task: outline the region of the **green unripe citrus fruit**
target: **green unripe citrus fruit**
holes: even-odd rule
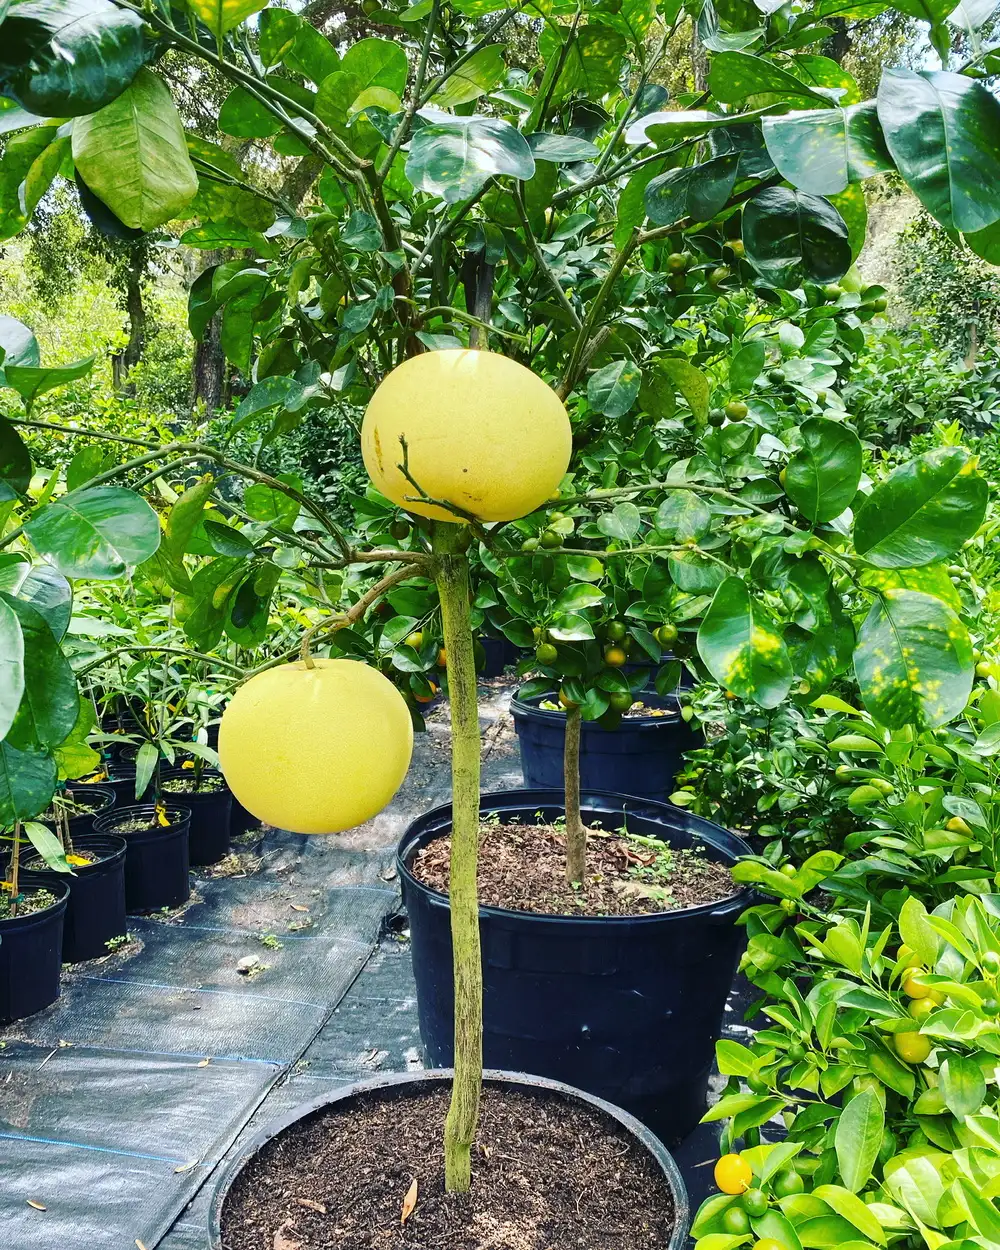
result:
[[[725,415],[735,422],[743,419],[747,416],[749,411],[748,406],[745,402],[738,400],[730,400],[725,406]]]

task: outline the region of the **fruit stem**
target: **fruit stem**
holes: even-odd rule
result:
[[[315,669],[315,663],[312,657],[310,649],[310,643],[320,626],[315,625],[303,634],[300,649],[300,658],[307,669]]]
[[[580,757],[582,726],[581,708],[577,705],[569,705],[566,711],[566,720],[564,750],[564,791],[566,826],[566,879],[570,886],[586,882],[586,870],[587,834],[582,820],[580,790]]]
[[[471,1150],[478,1124],[482,1082],[483,988],[477,886],[479,839],[480,740],[475,667],[469,605],[469,569],[465,549],[471,537],[468,527],[435,520],[432,531],[432,549],[435,555],[435,575],[441,607],[444,642],[448,658],[448,681],[452,736],[452,822],[449,895],[453,956],[454,998],[454,1078],[444,1140],[446,1190],[463,1194],[471,1189]]]

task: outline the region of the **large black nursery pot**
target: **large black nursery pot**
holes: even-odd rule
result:
[[[517,646],[505,638],[494,638],[487,635],[482,635],[479,640],[485,654],[484,663],[480,675],[485,678],[494,678],[503,675],[507,667],[516,665],[523,653]]]
[[[210,1250],[222,1250],[222,1225],[226,1199],[237,1177],[265,1146],[278,1137],[293,1138],[297,1128],[329,1108],[343,1105],[345,1113],[353,1100],[379,1092],[387,1098],[404,1099],[429,1093],[441,1082],[451,1082],[452,1071],[435,1070],[412,1074],[386,1074],[329,1092],[280,1116],[253,1135],[222,1171],[215,1185],[210,1210]],[[662,1250],[683,1250],[690,1225],[690,1209],[687,1191],[682,1176],[668,1151],[649,1129],[619,1108],[583,1091],[560,1082],[518,1072],[486,1070],[483,1081],[489,1085],[506,1087],[516,1091],[530,1091],[594,1108],[626,1129],[650,1154],[666,1179],[672,1197],[674,1220],[672,1232]]]
[[[219,790],[201,792],[171,789],[171,783],[190,782],[194,774],[192,769],[176,769],[161,771],[160,782],[161,792],[167,800],[180,803],[191,810],[189,849],[191,866],[207,866],[217,863],[230,853],[232,795],[227,785]],[[222,774],[215,770],[203,770],[201,775],[205,777],[220,778]]]
[[[116,808],[95,820],[95,832],[122,836],[127,844],[125,859],[125,895],[127,913],[132,914],[176,907],[186,902],[190,894],[189,867],[189,838],[191,811],[186,807],[169,805],[163,809],[167,825],[160,825],[156,815],[156,807],[151,804],[137,804]],[[122,825],[137,818],[151,821],[150,827],[136,832],[123,829]]]
[[[114,788],[108,785],[77,782],[72,782],[66,788],[66,798],[80,802],[87,801],[89,809],[69,816],[68,823],[71,840],[75,842],[78,838],[92,833],[94,822],[97,817],[115,806],[117,798]],[[43,823],[52,824],[51,818],[41,816]]]
[[[55,901],[47,907],[29,914],[0,920],[0,1025],[33,1015],[55,1002],[60,993],[63,928],[69,890],[64,881],[54,881],[44,886],[55,896]],[[25,883],[22,893],[39,887]]]
[[[683,754],[699,745],[702,737],[682,719],[677,697],[661,696],[652,691],[643,691],[639,698],[648,708],[664,710],[669,715],[624,717],[618,729],[605,729],[596,722],[584,721],[581,726],[580,767],[581,788],[588,791],[607,791],[666,801],[674,788],[674,779],[683,762]],[[540,708],[539,703],[553,700],[556,696],[543,694],[523,699],[516,695],[510,705],[519,744],[524,781],[527,788],[563,789],[566,713]]]
[[[745,934],[735,923],[752,896],[746,889],[724,901],[676,911],[630,917],[553,916],[481,907],[480,926],[484,971],[484,1061],[487,1067],[533,1073],[565,1082],[629,1111],[669,1145],[686,1136],[704,1113],[716,1041]],[[453,980],[448,898],[418,881],[409,869],[417,851],[451,830],[451,805],[431,810],[409,827],[398,848],[397,865],[410,924],[421,1036],[428,1066],[447,1067],[453,1062]],[[587,791],[581,796],[584,822],[658,838],[677,848],[700,845],[711,859],[731,864],[750,850],[741,839],[717,825],[669,805],[622,795]],[[564,816],[563,792],[536,789],[481,796],[481,813],[532,825]]]
[[[24,883],[51,890],[55,882],[64,883],[70,890],[63,931],[62,962],[75,963],[109,954],[109,942],[127,935],[125,888],[125,872],[126,842],[124,838],[109,834],[91,833],[72,836],[73,851],[90,852],[98,857],[96,862],[75,866],[72,875],[57,872],[45,866],[26,868],[20,874]]]

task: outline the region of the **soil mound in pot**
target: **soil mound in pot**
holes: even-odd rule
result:
[[[303,1250],[515,1250],[666,1250],[674,1223],[670,1187],[652,1156],[622,1127],[595,1110],[550,1094],[485,1086],[481,1123],[473,1158],[473,1188],[470,1196],[445,1194],[442,1135],[449,1098],[448,1088],[401,1098],[373,1092],[325,1110],[272,1140],[248,1163],[234,1183],[222,1211],[222,1250],[260,1250],[286,1246]],[[404,1203],[415,1179],[418,1187],[412,1213],[402,1222]]]

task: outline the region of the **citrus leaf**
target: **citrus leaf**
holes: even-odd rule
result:
[[[784,700],[792,684],[792,667],[785,644],[772,621],[762,607],[752,601],[746,584],[739,576],[729,576],[720,584],[697,634],[698,653],[715,679],[727,689],[766,708],[775,707]]]
[[[101,581],[119,577],[128,567],[140,564],[157,550],[161,538],[158,516],[143,499],[133,492],[120,487],[94,487],[71,492],[39,509],[25,524],[25,531],[38,551],[48,558],[65,577],[91,577]]]
[[[686,216],[697,222],[709,221],[724,207],[732,191],[740,157],[728,153],[697,165],[668,170],[652,179],[646,187],[644,201],[647,215],[654,224],[662,226],[672,225]]]
[[[945,724],[964,709],[971,691],[974,671],[971,641],[959,617],[937,597],[906,589],[886,591],[872,607],[860,630],[854,658],[855,669],[865,707],[875,719],[892,730],[916,723],[932,727]]]
[[[940,1065],[938,1087],[946,1105],[953,1115],[959,1118],[976,1113],[983,1104],[986,1094],[986,1084],[980,1067],[973,1059],[957,1054],[949,1054]],[[1000,1230],[1000,1212],[995,1219]]]
[[[24,642],[18,617],[13,607],[6,602],[4,596],[0,595],[0,739],[5,738],[13,722],[22,698],[24,687]]]
[[[588,379],[587,392],[588,404],[597,411],[613,419],[621,418],[630,410],[638,394],[641,381],[641,372],[632,360],[614,360],[596,372]]]
[[[596,159],[600,154],[600,150],[592,143],[578,136],[554,134],[543,132],[536,132],[525,137],[534,158],[555,163],[569,163]]]
[[[29,405],[40,395],[59,386],[67,385],[87,375],[93,367],[96,357],[91,356],[66,366],[43,367],[9,366],[4,370],[6,385],[17,391],[25,403]]]
[[[962,447],[943,447],[932,450],[899,466],[874,490],[857,513],[854,528],[854,547],[871,563],[882,568],[910,568],[933,563],[955,552],[980,528],[988,506],[989,490],[985,479],[975,471],[978,460]]]
[[[779,172],[798,189],[817,195],[828,195],[843,191],[849,183],[861,181],[893,167],[878,120],[875,101],[868,101],[843,108],[802,111],[767,117],[762,122],[764,139],[770,156]]]
[[[451,108],[474,101],[490,90],[503,79],[506,71],[501,45],[492,44],[481,49],[456,69],[432,98],[432,103],[441,108]]]
[[[79,699],[76,678],[47,621],[32,605],[16,597],[0,592],[0,602],[18,617],[23,647],[23,694],[13,723],[7,731],[7,739],[19,749],[49,748],[56,746],[66,739],[72,730],[79,714]]]
[[[727,51],[713,57],[708,78],[708,86],[715,99],[726,104],[738,103],[750,95],[775,94],[785,99],[803,98],[827,104],[827,98],[772,62],[742,51]]]
[[[838,1120],[834,1141],[840,1173],[846,1188],[853,1194],[857,1194],[865,1185],[870,1177],[882,1143],[884,1127],[884,1110],[873,1090],[862,1090],[847,1103]]]
[[[32,463],[30,454],[15,428],[6,419],[0,418],[0,501],[11,498],[28,490],[32,474]]]
[[[56,785],[56,765],[52,756],[35,751],[19,751],[5,740],[0,745],[0,824],[9,826],[18,821],[29,820],[45,809],[51,801]]]
[[[847,227],[842,217],[826,200],[795,190],[776,187],[760,191],[744,209],[742,233],[747,258],[766,280],[777,286],[796,285],[806,278],[819,282],[831,282],[844,275],[853,263]]]
[[[850,504],[857,492],[862,472],[862,447],[859,438],[848,425],[826,418],[812,418],[802,423],[800,430],[802,445],[791,457],[786,468],[785,490],[796,506],[811,522],[824,523],[840,515]]]
[[[525,181],[534,175],[535,163],[526,140],[512,125],[500,119],[475,116],[466,118],[432,113],[436,120],[416,131],[412,139],[406,165],[406,175],[415,189],[439,196],[450,204],[476,194],[492,175],[509,175]]]
[[[189,0],[190,7],[210,30],[217,41],[221,39],[223,34],[238,25],[246,18],[257,12],[264,7],[265,0]]]
[[[145,68],[137,74],[132,84],[112,103],[88,117],[78,119],[73,128],[73,155],[78,171],[94,194],[128,227],[150,231],[175,216],[192,200],[198,190],[198,179],[187,149],[182,123],[164,81]]]

